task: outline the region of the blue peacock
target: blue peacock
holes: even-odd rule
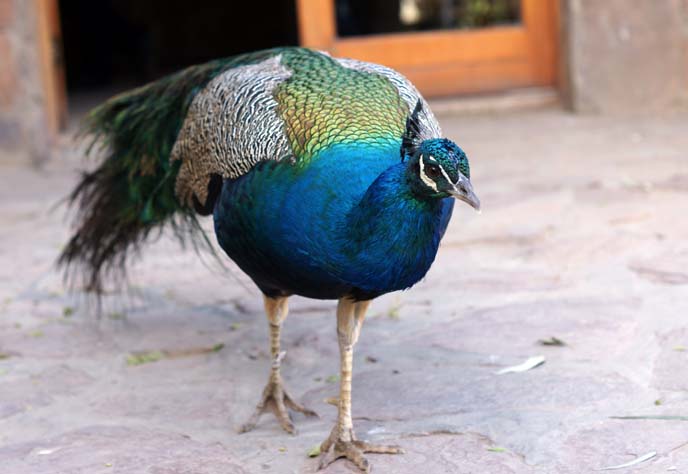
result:
[[[397,72],[382,66],[300,48],[280,48],[242,55],[194,66],[109,100],[89,114],[84,129],[106,150],[96,169],[84,174],[70,197],[79,208],[74,233],[58,262],[82,277],[89,290],[102,291],[104,280],[122,274],[129,254],[139,251],[145,241],[169,226],[182,241],[207,242],[197,217],[212,214],[218,245],[261,289],[269,325],[272,369],[255,412],[241,430],[251,430],[265,411],[272,411],[286,432],[295,432],[289,410],[316,415],[287,395],[280,373],[280,333],[291,295],[338,300],[336,315],[341,368],[337,423],[321,446],[321,467],[343,456],[367,472],[370,466],[363,453],[399,453],[399,447],[374,445],[354,436],[351,413],[352,354],[369,304],[378,295],[411,287],[424,277],[434,260],[457,198],[478,210],[481,205],[471,186],[468,157],[454,142],[442,137],[438,122],[414,86]]]

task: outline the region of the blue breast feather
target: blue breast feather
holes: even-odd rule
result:
[[[215,228],[218,241],[227,254],[267,295],[296,294],[312,298],[331,299],[349,296],[359,299],[367,299],[389,292],[410,287],[424,276],[434,260],[440,240],[448,224],[453,208],[453,199],[417,200],[410,191],[405,178],[406,165],[399,162],[399,141],[389,141],[376,144],[341,144],[330,147],[303,165],[272,161],[260,163],[242,177],[225,181],[214,211]]]

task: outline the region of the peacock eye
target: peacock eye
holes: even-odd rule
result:
[[[429,165],[426,169],[426,174],[429,178],[434,179],[439,177],[441,173],[439,167],[436,165]]]

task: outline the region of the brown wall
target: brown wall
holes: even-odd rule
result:
[[[574,111],[585,112],[616,113],[646,111],[656,111],[688,106],[688,0],[563,0],[563,37],[567,75],[563,80],[570,103]]]

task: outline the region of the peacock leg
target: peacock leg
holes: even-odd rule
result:
[[[263,391],[261,399],[251,417],[239,430],[242,433],[252,430],[263,413],[270,411],[275,415],[283,429],[291,434],[295,433],[295,428],[290,416],[288,409],[300,412],[308,416],[318,416],[317,413],[303,406],[292,399],[284,389],[280,371],[281,361],[286,352],[280,352],[280,336],[282,324],[288,313],[288,301],[286,297],[271,298],[264,295],[264,304],[270,328],[270,346],[272,361],[271,371],[267,385]]]
[[[338,417],[337,422],[328,438],[321,445],[320,449],[322,453],[319,468],[322,469],[340,457],[344,457],[350,460],[360,469],[364,472],[369,472],[370,466],[363,453],[380,453],[395,454],[404,452],[399,446],[376,445],[356,439],[353,429],[351,410],[351,393],[353,348],[358,339],[363,321],[370,301],[355,302],[349,299],[344,298],[339,300],[337,311],[337,329],[340,352],[341,374],[338,404]]]

